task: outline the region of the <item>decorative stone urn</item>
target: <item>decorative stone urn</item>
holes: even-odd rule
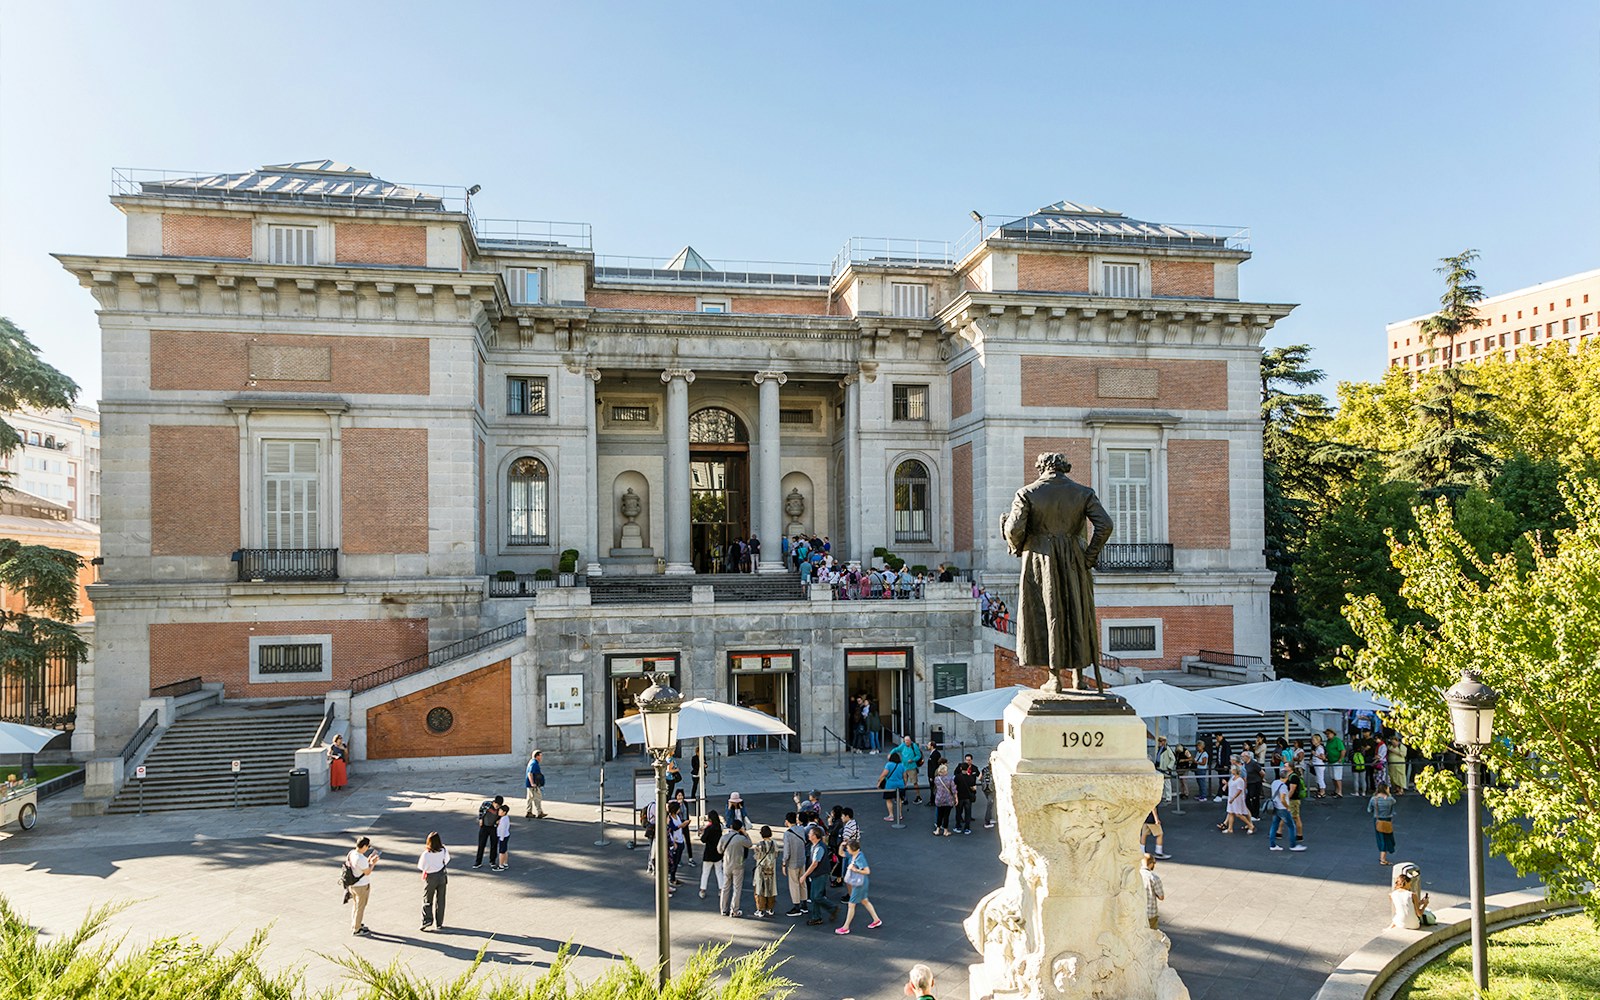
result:
[[[785,529],[785,535],[791,538],[806,533],[806,529],[801,522],[806,510],[806,501],[804,496],[798,488],[792,488],[790,492],[784,499],[783,509],[790,522]]]
[[[642,500],[630,486],[619,500],[619,510],[624,520],[621,530],[621,541],[620,548],[627,549],[643,548],[642,528],[635,522],[642,510]]]
[[[1005,738],[992,757],[1002,858],[1009,867],[1004,885],[983,898],[963,926],[984,962],[970,967],[971,999],[979,1000],[1188,1000],[1189,992],[1167,961],[1170,940],[1148,926],[1141,865],[1140,826],[1161,795],[1161,779],[1145,754],[1146,727],[1122,699],[1077,692],[1060,695],[1025,690],[1004,712]]]

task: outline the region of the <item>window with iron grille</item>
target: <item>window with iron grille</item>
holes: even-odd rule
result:
[[[808,425],[815,423],[815,416],[814,411],[808,408],[804,409],[798,408],[780,408],[779,413],[779,424]]]
[[[924,284],[891,282],[892,302],[892,315],[896,317],[917,318],[925,318],[928,314],[928,286]]]
[[[269,262],[276,264],[308,265],[317,264],[317,227],[273,225],[268,227]]]
[[[626,405],[617,405],[612,407],[611,418],[612,422],[623,423],[630,422],[651,423],[651,408],[647,405],[630,406]]]
[[[928,385],[896,384],[893,388],[893,419],[897,421],[928,421]]]
[[[267,549],[307,549],[320,547],[320,442],[313,440],[270,440],[263,442],[263,543]]]
[[[516,376],[507,378],[507,414],[512,415],[547,415],[547,381],[545,377]]]
[[[287,643],[257,646],[257,672],[261,674],[322,674],[324,667],[324,646],[319,643]]]
[[[544,268],[518,267],[506,268],[505,275],[508,296],[513,304],[539,304],[543,302]]]
[[[1137,653],[1158,653],[1157,638],[1157,628],[1153,625],[1119,626],[1112,625],[1108,629],[1107,652],[1114,654]]]
[[[930,477],[926,465],[917,460],[905,460],[896,467],[894,479],[894,495],[895,543],[928,542],[932,541],[929,503]]]
[[[508,498],[509,528],[508,545],[549,545],[549,480],[546,465],[537,458],[526,457],[517,460],[512,464],[508,476]]]
[[[1107,451],[1107,478],[1106,505],[1115,525],[1114,538],[1117,543],[1135,544],[1152,542],[1151,491],[1151,454],[1149,450],[1111,449]]]
[[[1108,263],[1102,265],[1102,294],[1109,297],[1132,298],[1139,298],[1140,286],[1139,264],[1116,264]]]

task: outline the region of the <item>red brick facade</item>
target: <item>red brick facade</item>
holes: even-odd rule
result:
[[[164,256],[183,257],[209,257],[233,259],[250,259],[252,255],[252,221],[248,218],[166,214],[162,216],[162,252]]]
[[[974,548],[973,539],[974,497],[972,444],[968,442],[954,447],[951,454],[953,550],[957,552],[969,552]]]
[[[427,263],[427,230],[425,226],[340,223],[335,225],[335,247],[338,264],[380,264],[425,267]]]
[[[1206,360],[1104,359],[1074,357],[1024,356],[1021,360],[1021,393],[1023,406],[1112,406],[1222,411],[1228,408],[1227,362]],[[1137,392],[1137,395],[1102,395],[1102,392]],[[1135,389],[1116,389],[1120,385],[1139,386]]]
[[[198,391],[263,391],[427,395],[430,387],[429,342],[426,338],[360,337],[159,330],[150,333],[150,383],[153,390]],[[320,363],[329,377],[283,379],[266,377],[279,372],[252,371],[252,347],[258,361],[278,347],[294,353],[294,366],[312,369]]]
[[[451,680],[372,708],[367,711],[366,757],[374,759],[500,754],[511,753],[511,661],[507,659]],[[448,711],[452,724],[444,733],[437,732],[428,725],[428,714],[439,708]]]
[[[742,314],[798,315],[827,315],[829,310],[829,300],[824,294],[812,297],[735,295],[731,297],[730,312]]]
[[[295,697],[318,696],[329,690],[347,689],[355,676],[428,652],[428,621],[421,618],[398,619],[172,623],[149,625],[151,687],[156,687],[198,675],[206,682],[223,682],[227,698]],[[249,680],[249,641],[252,636],[296,636],[300,635],[330,635],[332,643],[332,681],[290,681],[252,684]]]
[[[955,369],[951,376],[951,420],[967,415],[972,410],[972,363],[968,362]]]
[[[1039,475],[1034,463],[1040,454],[1054,452],[1064,454],[1072,466],[1071,477],[1077,481],[1086,485],[1093,486],[1092,440],[1086,437],[1028,436],[1024,438],[1021,475],[1017,486],[1033,482]]]
[[[1152,295],[1159,296],[1194,298],[1215,298],[1215,266],[1211,262],[1172,260],[1156,258],[1151,261]]]
[[[691,294],[671,293],[657,293],[603,290],[590,288],[587,293],[586,304],[598,308],[678,311],[695,311],[697,307],[696,296]]]
[[[1169,539],[1177,548],[1227,548],[1231,546],[1229,443],[1225,440],[1173,440],[1168,443]]]
[[[240,547],[240,523],[239,432],[237,428],[183,425],[154,425],[150,427],[150,533],[152,556],[216,556],[229,554]]]
[[[350,428],[343,431],[341,490],[342,526],[341,550],[352,554],[427,553],[429,528],[428,433],[427,428]]]
[[[1101,624],[1123,620],[1158,619],[1162,621],[1162,655],[1158,658],[1126,660],[1128,665],[1146,670],[1179,669],[1183,656],[1192,656],[1202,649],[1230,652],[1234,650],[1234,608],[1230,605],[1199,606],[1101,607],[1096,610]],[[1118,655],[1108,649],[1103,649],[1107,654]]]
[[[1017,258],[1017,289],[1023,291],[1043,291],[1089,293],[1089,258],[1081,255],[1061,254],[1019,254]]]

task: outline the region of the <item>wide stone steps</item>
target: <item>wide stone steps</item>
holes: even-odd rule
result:
[[[140,762],[148,774],[142,782],[130,773],[124,787],[106,810],[111,813],[152,812],[287,804],[288,773],[294,766],[295,752],[309,744],[321,721],[321,712],[261,714],[215,715],[180,720],[167,729]],[[234,759],[242,764],[236,780],[230,766]]]

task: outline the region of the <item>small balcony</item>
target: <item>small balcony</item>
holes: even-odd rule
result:
[[[1173,570],[1173,545],[1169,543],[1109,543],[1100,551],[1095,570],[1108,573],[1169,572]]]
[[[286,582],[329,581],[338,580],[338,548],[320,548],[316,549],[239,549],[233,556],[238,565],[238,581],[243,582]]]

